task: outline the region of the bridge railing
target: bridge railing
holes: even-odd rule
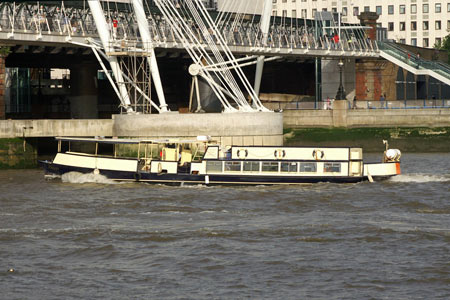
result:
[[[302,26],[290,26],[278,24],[272,24],[268,35],[263,35],[258,25],[249,22],[234,26],[229,21],[216,24],[229,46],[240,46],[253,48],[261,48],[265,51],[276,51],[282,49],[324,50],[328,52],[350,52],[360,54],[368,54],[379,51],[377,45],[374,41],[342,35],[339,42],[335,43],[333,37],[317,36],[314,27]],[[42,5],[19,2],[15,3],[7,2],[0,3],[0,31],[9,33],[13,36],[15,32],[20,32],[36,34],[38,38],[43,35],[60,35],[69,37],[76,36],[98,36],[97,30],[91,13],[88,7],[83,8],[65,7],[63,1],[50,5]],[[133,13],[124,11],[106,11],[105,15],[111,36],[114,40],[129,39],[135,39],[139,37],[138,26]],[[156,46],[168,47],[167,43],[181,43],[181,42],[163,17],[150,14],[148,18],[153,39]],[[186,21],[193,23],[193,31],[199,31],[191,20]],[[217,41],[217,37],[212,34],[212,38]],[[198,32],[198,38],[204,36]],[[207,41],[201,40],[205,45]]]
[[[372,101],[358,100],[352,102],[348,100],[348,109],[424,109],[441,108],[450,109],[450,99],[426,99],[424,100],[396,100],[380,102],[382,101]],[[333,100],[330,101],[321,101],[317,102],[311,101],[276,102],[263,103],[268,108],[274,110],[333,110]]]

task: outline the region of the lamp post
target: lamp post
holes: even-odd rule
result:
[[[336,100],[345,100],[346,98],[345,92],[344,89],[342,82],[342,70],[344,63],[342,59],[340,59],[338,63],[339,71],[340,75],[340,79],[339,86],[335,99]]]

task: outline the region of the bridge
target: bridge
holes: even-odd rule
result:
[[[378,43],[367,39],[361,27],[343,26],[339,42],[335,43],[332,36],[318,35],[315,23],[305,19],[291,20],[287,23],[278,22],[274,19],[266,35],[261,31],[259,19],[243,19],[237,25],[233,19],[220,20],[217,25],[226,41],[229,48],[235,53],[242,55],[288,56],[333,57],[379,57]],[[23,43],[28,45],[62,47],[75,47],[85,43],[88,38],[99,39],[99,33],[90,7],[70,6],[66,7],[63,1],[38,5],[39,1],[29,1],[25,2],[0,2],[0,44],[18,44]],[[119,45],[124,41],[138,42],[140,40],[137,20],[132,6],[111,7],[104,12],[112,39],[111,43]],[[146,7],[146,13],[152,38],[152,45],[157,48],[176,49],[185,49],[183,43],[163,15],[154,7]],[[198,26],[193,28],[201,42],[210,50]],[[117,21],[115,26],[111,20]]]
[[[38,53],[43,51],[57,53],[63,48],[71,48],[86,54],[94,53],[108,75],[108,67],[102,64],[102,59],[108,61],[116,79],[109,78],[124,108],[129,108],[131,100],[137,103],[137,99],[130,99],[130,89],[139,90],[141,95],[139,100],[142,107],[149,103],[159,112],[167,111],[162,86],[160,82],[154,49],[173,51],[187,50],[197,67],[190,70],[193,79],[190,102],[194,101],[194,82],[198,74],[210,84],[217,95],[223,94],[222,105],[231,112],[236,105],[226,105],[229,99],[235,100],[239,109],[252,110],[241,96],[233,94],[236,86],[230,83],[227,90],[217,86],[215,78],[204,73],[219,73],[253,64],[258,64],[254,90],[249,86],[250,95],[255,94],[253,101],[257,106],[262,65],[266,61],[292,57],[327,58],[384,58],[416,75],[428,75],[450,85],[450,73],[447,65],[423,60],[415,56],[409,57],[406,52],[394,44],[374,41],[368,38],[364,27],[345,24],[335,20],[332,14],[324,12],[318,13],[315,20],[270,17],[271,0],[264,0],[267,5],[260,15],[229,14],[220,12],[209,16],[214,24],[201,23],[188,5],[176,7],[168,0],[155,0],[156,6],[149,6],[147,1],[131,0],[128,4],[113,5],[108,1],[102,4],[98,1],[84,1],[75,5],[72,1],[50,2],[24,1],[19,2],[9,1],[0,3],[0,45],[10,45],[13,52],[23,51],[24,45],[33,47],[33,52]],[[137,79],[122,72],[117,61],[121,57],[148,57],[148,66],[140,65],[141,70],[148,70],[155,83],[159,101],[159,105],[142,92],[144,88],[140,87]],[[221,62],[222,57],[212,57],[207,66],[203,66],[205,57],[216,51],[231,55]],[[229,78],[223,78],[222,84],[234,80]],[[189,0],[192,6],[197,1]]]

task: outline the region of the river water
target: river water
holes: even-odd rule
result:
[[[45,180],[41,170],[0,171],[0,299],[314,299],[450,299],[450,154],[419,154],[405,153],[402,158],[402,175],[385,182],[349,184],[318,184],[297,186],[215,187],[196,186],[181,187],[141,184],[114,184],[100,177],[72,175],[59,180]]]

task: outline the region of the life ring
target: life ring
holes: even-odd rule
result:
[[[246,149],[244,150],[242,150],[244,153],[245,154],[243,158],[246,158],[248,155],[248,150]],[[241,154],[241,150],[238,150],[237,153],[237,157],[240,158],[241,158],[240,154]]]
[[[135,180],[136,181],[140,181],[141,179],[141,174],[139,173],[134,173],[133,176]]]
[[[312,156],[316,159],[314,160],[319,160],[323,159],[324,156],[324,152],[321,150],[314,150],[312,154]]]
[[[284,150],[275,150],[274,153],[274,157],[277,158],[284,158],[286,155],[286,151]]]
[[[160,173],[162,172],[162,164],[160,163],[158,163],[157,169],[159,174]]]

